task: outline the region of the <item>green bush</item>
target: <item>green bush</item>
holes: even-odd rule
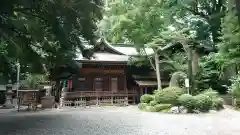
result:
[[[140,103],[139,102],[138,107],[140,110],[145,110],[146,106],[148,106],[148,104],[146,103]]]
[[[198,94],[200,95],[197,95],[194,97],[196,101],[196,109],[202,112],[208,112],[212,107],[212,101],[210,97],[206,95],[202,94]]]
[[[154,101],[150,101],[149,105],[152,106],[154,106],[158,104],[157,101],[153,100]]]
[[[170,104],[158,104],[154,106],[155,110],[158,112],[162,111],[163,110],[169,109],[173,106]]]
[[[211,98],[212,102],[212,109],[217,110],[223,109],[224,107],[223,108],[224,102],[223,98],[220,97],[218,92],[213,90],[211,88],[203,92],[203,94],[209,96]]]
[[[202,93],[203,94],[209,96],[211,98],[215,98],[219,97],[219,93],[218,92],[213,90],[211,88],[207,90]]]
[[[219,98],[213,98],[212,101],[212,108],[216,110],[220,110],[224,108],[223,104],[224,106],[224,100],[222,98],[218,97]]]
[[[240,75],[237,75],[237,76],[231,79],[231,85],[229,89],[231,93],[232,93],[234,98],[240,98]]]
[[[196,106],[196,99],[191,95],[188,94],[184,94],[182,95],[178,98],[180,105],[184,106],[186,108],[188,112],[188,113],[192,113]]]
[[[164,109],[159,112],[166,113],[171,113],[171,111],[172,113],[171,108],[167,108],[169,109]]]
[[[155,107],[153,106],[146,106],[145,111],[152,112],[157,112]]]
[[[160,104],[168,104],[177,105],[179,104],[178,101],[179,96],[185,93],[185,90],[181,88],[175,87],[168,87],[162,90],[163,91],[158,91],[155,95],[155,100]]]
[[[155,98],[151,95],[149,94],[145,94],[141,96],[140,101],[142,103],[150,103],[150,101],[151,101]]]

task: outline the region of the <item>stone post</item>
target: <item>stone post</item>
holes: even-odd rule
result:
[[[6,98],[5,105],[4,103],[3,108],[10,109],[10,108],[14,108],[14,105],[12,103],[12,94],[13,96],[12,88],[13,86],[11,80],[9,80],[7,85],[6,86],[6,95],[5,93]]]
[[[65,96],[68,89],[69,88],[65,87],[63,88],[62,88],[60,102],[60,107],[63,107],[64,106]]]

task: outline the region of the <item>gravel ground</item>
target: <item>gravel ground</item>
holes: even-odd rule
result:
[[[205,114],[197,114],[181,115],[154,113],[142,112],[138,111],[136,107],[118,107],[114,108],[109,108],[69,109],[51,110],[33,113],[4,113],[0,114],[0,135],[71,135],[240,135],[240,112],[235,111],[230,109],[226,109],[220,112]]]

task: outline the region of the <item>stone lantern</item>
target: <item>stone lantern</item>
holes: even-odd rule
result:
[[[14,105],[12,103],[12,99],[13,93],[12,89],[13,87],[12,82],[13,81],[9,80],[7,85],[6,86],[6,93],[5,94],[6,98],[5,105],[4,103],[3,108],[10,108],[8,109],[13,108],[14,108]]]

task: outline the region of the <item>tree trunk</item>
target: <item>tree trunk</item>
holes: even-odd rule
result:
[[[193,86],[192,88],[193,84],[193,79],[192,64],[192,56],[193,58],[192,52],[192,48],[190,47],[188,47],[188,72],[189,86],[189,91],[192,95],[193,91]]]
[[[198,62],[199,58],[199,57],[195,49],[194,51],[193,49],[192,54],[193,55],[191,59],[193,59],[192,62],[192,83],[191,81],[192,85],[192,90],[195,90],[196,86],[196,80],[195,82],[196,75],[198,71],[199,65],[199,60]]]
[[[196,75],[198,71],[199,65],[199,61],[198,63],[199,57],[196,51],[194,49],[193,51],[193,66],[192,64],[193,68],[193,75]]]
[[[155,59],[156,73],[158,88],[158,90],[162,90],[161,82],[160,69],[159,63],[160,65],[159,60],[159,56],[156,52],[155,55]]]

